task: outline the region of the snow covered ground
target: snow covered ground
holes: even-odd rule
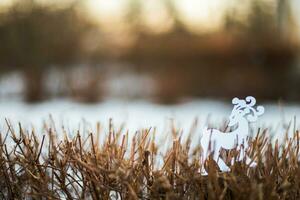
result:
[[[215,127],[219,127],[222,123],[230,115],[232,108],[231,102],[225,102],[210,100],[193,100],[185,103],[174,105],[160,105],[141,100],[137,101],[123,100],[116,100],[110,99],[98,104],[82,104],[63,99],[34,104],[27,104],[20,101],[12,101],[4,100],[0,101],[0,122],[1,128],[5,128],[5,118],[10,119],[14,124],[21,122],[23,126],[29,128],[33,126],[37,129],[41,129],[43,121],[49,121],[49,116],[51,115],[57,127],[63,126],[69,130],[69,134],[75,133],[77,129],[85,128],[94,130],[97,121],[102,124],[105,130],[108,126],[109,118],[112,118],[115,125],[118,126],[125,122],[125,128],[129,130],[130,134],[134,134],[135,131],[142,128],[156,127],[158,136],[169,131],[172,121],[176,127],[181,129],[186,133],[188,132],[195,119],[198,118],[198,128],[196,132],[201,136],[201,128],[209,122]],[[255,124],[254,128],[261,127],[271,127],[278,135],[280,139],[288,123],[294,120],[294,116],[300,118],[300,105],[287,105],[279,106],[275,104],[265,103],[258,102],[258,105],[265,105],[265,112],[264,116],[260,117],[258,123]]]

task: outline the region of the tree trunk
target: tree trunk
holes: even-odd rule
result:
[[[43,72],[41,69],[33,68],[27,68],[24,73],[25,89],[24,98],[25,96],[25,101],[30,103],[37,102],[43,100],[44,96],[43,85]]]

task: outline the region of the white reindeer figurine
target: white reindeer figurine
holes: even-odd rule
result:
[[[248,143],[246,140],[249,133],[249,122],[255,122],[259,116],[264,113],[264,107],[258,106],[255,110],[254,105],[256,104],[256,100],[253,96],[248,96],[245,100],[241,100],[237,98],[232,99],[232,104],[234,105],[233,109],[229,118],[229,122],[228,126],[230,127],[239,126],[233,131],[228,133],[224,133],[218,130],[214,129],[209,129],[205,128],[201,140],[201,144],[203,152],[203,164],[208,157],[208,156],[212,155],[213,159],[218,163],[218,165],[222,171],[229,171],[230,169],[220,157],[220,151],[222,148],[228,150],[235,148],[242,151],[239,157],[239,160],[243,160],[244,156],[246,156],[246,161],[247,163],[252,160],[245,154],[244,150],[248,148]],[[243,145],[244,149],[241,149],[241,145]],[[205,172],[203,167],[202,172],[205,173]]]

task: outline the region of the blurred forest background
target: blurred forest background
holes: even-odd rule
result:
[[[36,0],[4,0],[0,5],[0,98],[21,98],[28,102],[35,102],[55,98],[70,98],[85,102],[97,102],[107,98],[141,98],[163,103],[174,103],[189,98],[230,98],[237,96],[253,95],[261,99],[272,100],[282,99],[300,102],[300,61],[299,57],[300,17],[300,4],[295,0],[246,0],[242,2],[238,0],[219,1],[215,0],[155,0],[151,1],[135,0],[89,0],[85,1],[65,0],[58,1]]]

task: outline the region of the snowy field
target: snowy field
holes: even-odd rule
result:
[[[63,99],[35,104],[27,104],[20,101],[14,101],[2,100],[0,103],[0,119],[1,131],[5,126],[5,118],[9,119],[14,124],[21,122],[24,127],[29,128],[33,127],[37,130],[41,130],[43,122],[49,122],[50,114],[55,123],[56,127],[64,127],[69,130],[69,134],[76,133],[76,130],[84,128],[88,130],[95,130],[96,123],[101,122],[103,130],[107,130],[110,117],[115,125],[117,127],[124,123],[130,134],[134,134],[135,131],[144,128],[155,127],[157,131],[158,137],[169,131],[172,123],[178,128],[183,131],[183,134],[189,132],[191,126],[196,118],[198,119],[198,126],[196,130],[197,137],[201,135],[201,130],[204,125],[210,124],[215,128],[220,127],[230,114],[232,109],[231,101],[225,102],[209,100],[195,100],[180,104],[174,105],[160,105],[144,101],[132,101],[108,100],[98,104],[82,104]],[[253,127],[271,128],[272,132],[276,132],[281,139],[289,122],[294,123],[294,119],[300,118],[300,105],[284,105],[280,106],[275,104],[257,102],[265,107],[265,113]]]

